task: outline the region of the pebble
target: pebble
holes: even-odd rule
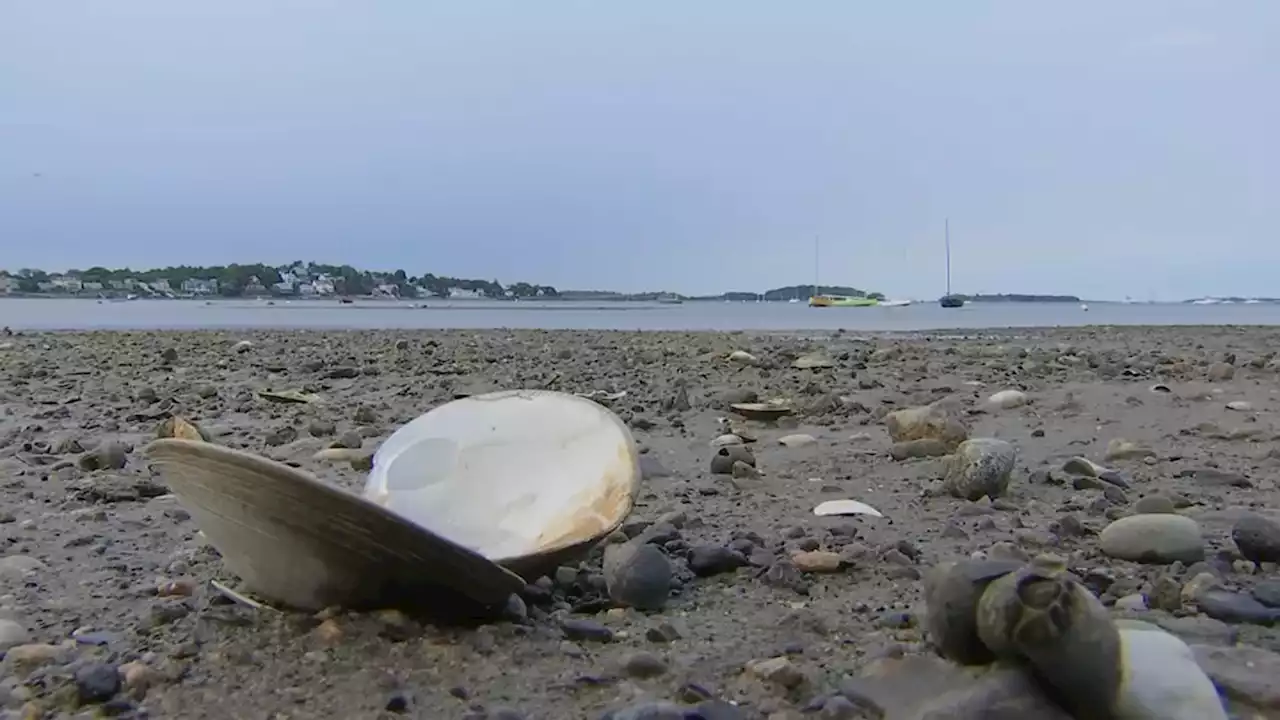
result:
[[[604,552],[603,571],[607,591],[611,599],[620,604],[647,611],[660,610],[666,605],[671,591],[673,571],[670,561],[662,551],[648,542],[631,542],[607,545]]]
[[[764,660],[755,661],[747,665],[747,672],[765,681],[776,684],[788,689],[797,687],[805,682],[805,676],[785,655]]]
[[[1016,452],[1011,444],[1002,440],[990,438],[974,438],[961,443],[953,455],[948,458],[943,479],[943,489],[954,497],[975,501],[985,496],[994,499],[1004,494],[1007,490],[1016,459]]]
[[[0,652],[5,651],[15,646],[24,644],[30,640],[30,634],[25,627],[11,619],[0,619]]]
[[[808,434],[790,434],[780,438],[779,443],[785,447],[795,449],[811,446],[817,444],[817,439]]]
[[[670,702],[659,701],[657,702],[644,702],[608,712],[603,716],[602,720],[686,720],[687,716],[683,707]]]
[[[1120,518],[1104,528],[1099,537],[1099,547],[1109,557],[1138,562],[1167,564],[1178,562],[1190,564],[1204,559],[1204,541],[1197,522],[1184,516],[1169,514],[1144,514]]]
[[[640,678],[651,678],[665,674],[668,669],[667,663],[652,653],[644,651],[639,651],[630,654],[623,660],[623,669],[629,676]]]
[[[988,398],[988,404],[1001,409],[1013,409],[1021,407],[1027,404],[1029,399],[1026,393],[1019,390],[1011,389],[996,392]]]
[[[108,701],[118,693],[121,687],[121,676],[118,667],[113,664],[98,662],[92,662],[77,668],[74,677],[80,702],[84,704],[100,703]]]
[[[726,547],[714,545],[701,545],[693,548],[690,552],[688,562],[690,570],[699,577],[706,577],[723,573],[731,572],[747,564],[746,558],[741,554]]]
[[[1280,608],[1280,580],[1269,579],[1261,581],[1254,586],[1251,592],[1252,596],[1257,600],[1268,607],[1273,608]]]
[[[803,572],[825,573],[838,572],[842,567],[842,558],[840,554],[835,552],[816,550],[792,554],[791,558],[794,566]]]
[[[1246,646],[1226,647],[1198,644],[1191,647],[1197,663],[1225,696],[1230,700],[1242,702],[1261,712],[1280,712],[1280,654],[1262,648]]]
[[[893,443],[889,451],[890,456],[897,461],[919,458],[946,456],[953,450],[944,441],[934,438],[921,438],[913,440]]]
[[[1231,537],[1243,557],[1253,563],[1280,563],[1280,523],[1257,514],[1251,513],[1240,518],[1232,528]]]
[[[611,642],[614,638],[613,630],[595,621],[578,618],[567,618],[561,622],[561,628],[569,639],[575,641],[586,640],[598,642]]]
[[[1140,498],[1134,503],[1133,508],[1134,513],[1139,514],[1176,514],[1176,509],[1172,500],[1164,495],[1154,494]]]
[[[883,420],[893,442],[902,442],[924,438],[932,438],[944,442],[948,448],[955,448],[969,437],[969,428],[957,413],[939,404],[933,404],[898,410],[888,413]]]
[[[1195,594],[1193,599],[1195,603],[1206,616],[1232,624],[1247,624],[1270,625],[1280,620],[1280,609],[1268,607],[1251,596],[1218,588],[1210,587]]]

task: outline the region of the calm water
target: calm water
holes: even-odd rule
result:
[[[261,301],[142,300],[122,302],[70,299],[1,299],[0,326],[37,330],[101,329],[234,329],[247,328],[388,329],[501,328],[668,330],[779,330],[838,329],[873,331],[1100,325],[1280,325],[1280,304],[1193,305],[1093,303],[1087,312],[1074,303],[974,304],[958,309],[944,309],[933,303],[891,308],[809,308],[805,304],[692,302],[679,305],[593,302],[526,302],[516,303],[473,301],[434,302],[423,308],[409,302],[367,301],[346,305],[325,301],[276,302],[273,306]]]

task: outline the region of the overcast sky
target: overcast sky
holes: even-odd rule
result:
[[[943,218],[951,218],[954,288],[959,292],[1063,292],[1095,298],[1179,298],[1211,294],[1280,295],[1280,1],[892,2],[723,0],[619,2],[563,1],[137,0],[14,1],[0,4],[0,267],[153,266],[304,259],[578,288],[707,292],[813,282],[818,252],[821,280],[925,299],[943,292]]]

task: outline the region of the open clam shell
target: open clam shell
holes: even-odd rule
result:
[[[452,614],[499,605],[544,570],[584,552],[621,524],[631,510],[641,475],[634,440],[621,420],[598,404],[566,394],[540,391],[511,391],[471,397],[441,406],[401,428],[377,451],[364,498],[336,489],[301,471],[263,457],[194,440],[163,438],[148,446],[147,455],[245,588],[273,601],[298,608],[402,606]]]
[[[147,448],[148,457],[222,558],[228,569],[241,578],[246,588],[271,600],[300,609],[315,610],[334,605],[356,608],[392,605],[422,606],[441,611],[466,611],[467,606],[501,604],[525,582],[483,556],[372,503],[323,483],[306,473],[256,455],[199,441],[167,438],[154,441]]]
[[[447,403],[401,427],[377,449],[365,490],[365,498],[459,543],[532,580],[551,568],[584,552],[621,524],[631,511],[640,480],[639,456],[629,429],[613,412],[593,401],[570,394],[538,390],[510,390],[474,396]]]

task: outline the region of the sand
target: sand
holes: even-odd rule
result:
[[[1173,498],[1203,528],[1208,554],[1229,587],[1245,592],[1275,573],[1252,574],[1235,556],[1229,529],[1244,508],[1277,507],[1277,329],[1221,328],[1096,328],[918,335],[548,332],[541,331],[76,333],[0,336],[0,535],[0,643],[11,651],[1,666],[0,704],[27,717],[90,717],[103,701],[121,716],[177,718],[593,718],[649,700],[694,705],[711,698],[737,704],[732,717],[786,719],[816,708],[869,660],[922,650],[920,573],[939,561],[985,552],[1058,552],[1082,573],[1104,573],[1105,601],[1164,622],[1199,643],[1280,648],[1280,633],[1261,624],[1223,624],[1190,610],[1136,610],[1131,598],[1185,567],[1113,561],[1099,553],[1096,532],[1156,491]],[[599,599],[600,553],[526,597],[526,617],[475,628],[439,627],[397,614],[295,613],[230,604],[208,585],[214,578],[235,586],[194,523],[147,466],[140,451],[164,419],[175,414],[198,422],[217,442],[293,463],[336,485],[358,491],[361,472],[311,457],[337,440],[372,450],[399,425],[458,396],[515,387],[628,394],[610,407],[629,423],[645,455],[646,482],[626,529],[633,536],[659,517],[671,525],[657,534],[676,565],[678,588],[661,612],[611,608]],[[1017,447],[1018,461],[1006,496],[972,502],[934,493],[943,459],[893,459],[883,418],[887,411],[941,400],[961,408],[975,436],[1001,438]],[[760,478],[711,474],[709,441],[725,431],[726,402],[747,395],[790,398],[803,411],[779,425],[751,425]],[[747,566],[699,578],[685,567],[691,548],[730,547]],[[1127,490],[1074,479],[1059,470],[1071,456],[1084,456],[1122,472]],[[815,518],[814,505],[843,497],[870,503],[886,517]],[[796,572],[787,558],[808,550],[831,550],[842,558],[836,572]],[[254,394],[263,389],[312,391],[322,402],[294,406],[266,403]],[[1029,404],[1008,409],[989,406],[988,396],[1008,388],[1025,392]],[[833,368],[794,370],[791,360],[810,350],[825,353]],[[1108,444],[1121,437],[1151,451],[1107,461]],[[1216,482],[1183,472],[1206,468],[1237,474],[1248,483]],[[114,442],[124,454],[93,470],[94,447]],[[609,630],[566,633],[561,620],[572,615]],[[773,658],[786,672],[744,672],[745,665]],[[816,440],[786,448],[778,439],[798,433]],[[725,360],[736,349],[753,354],[754,365]]]

